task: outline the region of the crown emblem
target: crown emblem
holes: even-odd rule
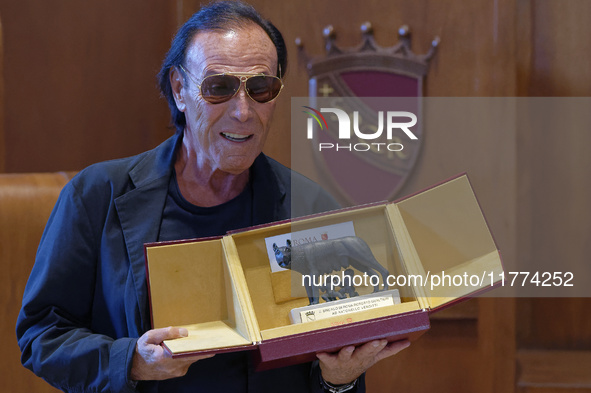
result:
[[[312,321],[315,320],[315,312],[312,310],[305,312],[305,315],[308,321]]]
[[[419,55],[414,53],[411,48],[411,32],[407,25],[401,26],[398,30],[399,43],[391,47],[383,47],[377,44],[374,38],[372,23],[366,22],[361,25],[362,41],[358,46],[346,49],[340,48],[336,43],[336,33],[332,25],[327,26],[322,30],[325,41],[326,57],[309,57],[300,38],[296,38],[295,42],[298,49],[298,59],[305,64],[309,76],[322,74],[327,70],[331,70],[335,68],[352,68],[361,64],[365,69],[373,63],[378,68],[390,68],[422,77],[427,74],[430,60],[433,58],[440,43],[440,38],[436,37],[432,40],[430,48],[426,54]]]

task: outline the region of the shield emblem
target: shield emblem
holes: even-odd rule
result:
[[[428,54],[416,55],[411,51],[409,29],[405,25],[399,29],[399,43],[393,47],[385,48],[378,46],[374,40],[371,26],[368,22],[362,25],[362,42],[358,47],[346,50],[336,47],[334,30],[330,26],[324,29],[327,52],[325,57],[309,58],[304,52],[302,43],[298,39],[299,56],[307,66],[309,83],[310,109],[324,107],[340,108],[348,113],[358,112],[350,120],[362,135],[372,135],[371,139],[353,139],[344,144],[338,135],[339,126],[337,117],[327,113],[323,118],[326,130],[320,128],[323,123],[314,124],[315,130],[311,140],[317,167],[333,192],[344,204],[355,205],[393,199],[409,177],[417,161],[423,140],[421,106],[424,78],[429,70],[429,61],[435,52],[439,39],[434,39]],[[417,138],[410,141],[401,128],[390,133],[386,131],[391,123],[399,124],[395,116],[388,115],[408,112],[415,114],[418,119],[411,132]],[[321,148],[332,144],[333,148]]]

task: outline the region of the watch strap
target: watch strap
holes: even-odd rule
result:
[[[321,384],[324,390],[330,393],[341,393],[345,392],[350,391],[355,388],[357,381],[357,379],[347,384],[341,385],[334,385],[326,381],[320,375],[320,378]]]

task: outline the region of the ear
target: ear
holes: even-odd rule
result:
[[[287,246],[290,247],[291,247],[291,242],[288,238],[286,241]]]
[[[274,250],[276,251],[278,248],[276,244],[277,243],[273,243],[273,247],[272,245],[273,249]]]
[[[170,68],[169,75],[172,91],[173,96],[177,107],[180,112],[184,112],[186,108],[186,103],[184,102],[183,89],[184,78],[178,67],[174,66]]]

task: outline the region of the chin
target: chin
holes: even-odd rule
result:
[[[232,160],[224,162],[220,167],[224,172],[229,173],[234,175],[238,175],[250,169],[254,161],[254,159],[245,160],[247,159],[242,159],[240,160]]]

